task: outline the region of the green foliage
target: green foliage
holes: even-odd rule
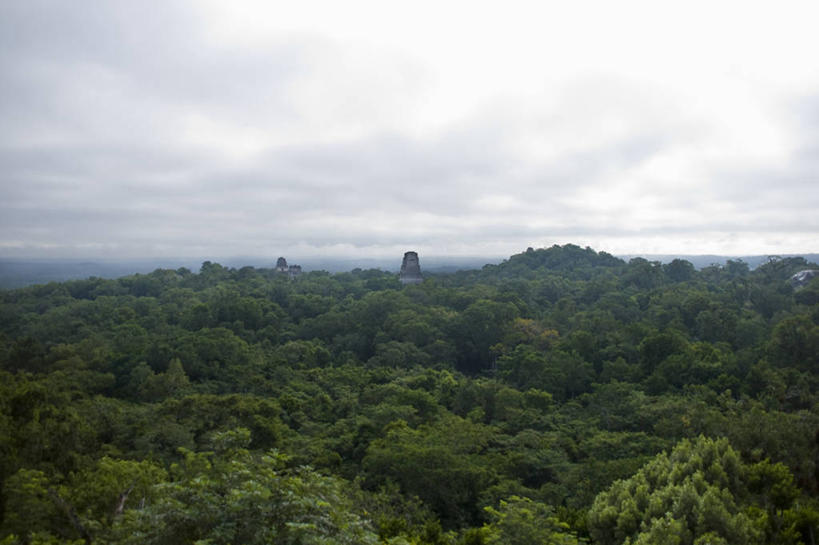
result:
[[[153,501],[156,497],[154,486],[166,479],[167,475],[163,469],[148,461],[137,462],[103,457],[93,466],[70,476],[61,482],[56,478],[49,478],[43,471],[22,469],[10,477],[4,485],[4,495],[8,514],[4,521],[4,530],[22,537],[24,541],[50,540],[57,537],[88,542],[106,536],[112,526],[127,509]]]
[[[250,439],[249,430],[239,429],[215,435],[213,441],[215,453],[186,452],[184,461],[171,467],[174,480],[155,486],[156,499],[143,507],[125,512],[111,530],[113,539],[119,543],[152,544],[198,543],[231,544],[302,543],[353,544],[376,543],[376,537],[364,520],[350,511],[351,501],[344,496],[342,482],[322,476],[307,468],[284,470],[285,457],[275,452],[255,456],[245,449]]]
[[[808,316],[793,316],[782,320],[773,329],[769,348],[771,360],[778,365],[804,370],[815,370],[819,365],[819,325],[815,324]]]
[[[750,466],[743,463],[726,439],[713,440],[701,436],[693,441],[683,440],[668,455],[663,453],[647,464],[631,478],[616,482],[605,492],[598,496],[589,512],[589,528],[594,541],[603,544],[636,543],[672,543],[689,544],[715,541],[736,544],[764,543],[766,534],[772,536],[781,528],[780,511],[789,508],[798,495],[792,476],[785,466],[766,461]],[[768,511],[761,518],[753,515],[755,509],[760,507]]]
[[[485,544],[522,545],[538,544],[549,545],[571,545],[581,543],[570,531],[568,525],[559,521],[549,506],[526,498],[514,496],[500,502],[498,509],[488,507],[487,511],[492,518],[492,522],[485,527]]]
[[[480,424],[471,422],[453,415],[433,424],[420,426],[417,430],[408,427],[405,422],[399,421],[389,426],[384,437],[372,442],[363,461],[363,467],[372,486],[392,481],[399,484],[403,492],[411,496],[417,496],[440,517],[445,526],[459,525],[478,520],[477,502],[481,493],[497,479],[497,474],[479,454],[486,448],[491,430]]]
[[[816,543],[819,493],[819,313],[817,281],[794,291],[788,280],[795,270],[819,267],[797,259],[773,259],[754,271],[738,260],[697,270],[684,259],[662,264],[637,258],[630,262],[568,244],[527,251],[477,271],[426,275],[423,283],[402,288],[395,274],[371,269],[335,275],[314,271],[293,279],[269,269],[230,268],[206,261],[199,272],[165,270],[113,280],[91,279],[0,292],[0,543],[368,543],[459,545],[497,543]]]

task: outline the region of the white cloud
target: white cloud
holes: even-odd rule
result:
[[[211,255],[358,251],[384,255],[408,245],[427,253],[510,254],[526,247],[572,242],[614,252],[748,253],[817,251],[819,67],[812,57],[818,48],[813,4],[791,2],[773,7],[751,3],[551,2],[470,3],[300,2],[284,6],[266,2],[75,2],[32,2],[0,6],[0,117],[0,254]]]

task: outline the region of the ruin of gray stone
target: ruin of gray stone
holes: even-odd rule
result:
[[[413,251],[407,251],[404,255],[400,271],[399,278],[402,284],[416,284],[423,281],[417,252]]]
[[[819,270],[815,269],[810,269],[804,270],[798,272],[791,277],[790,280],[791,285],[795,288],[799,288],[803,287],[809,283],[814,277],[819,276]]]

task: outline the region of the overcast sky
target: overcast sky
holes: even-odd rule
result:
[[[397,255],[410,248],[427,255],[509,255],[526,249],[570,242],[614,253],[761,254],[819,252],[819,3],[811,2],[629,2],[552,2],[350,1],[310,2],[6,0],[0,3],[0,256],[99,257]]]

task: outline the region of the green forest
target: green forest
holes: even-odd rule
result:
[[[532,544],[818,544],[819,534],[819,277],[796,289],[788,280],[797,271],[819,267],[801,258],[774,258],[752,270],[740,260],[698,269],[681,258],[665,264],[637,258],[626,261],[592,249],[567,245],[527,250],[496,265],[450,274],[427,274],[421,284],[402,286],[395,273],[358,269],[344,273],[308,272],[294,279],[268,268],[229,268],[206,261],[198,272],[182,268],[109,279],[94,278],[0,291],[0,544],[383,544],[449,545]]]

